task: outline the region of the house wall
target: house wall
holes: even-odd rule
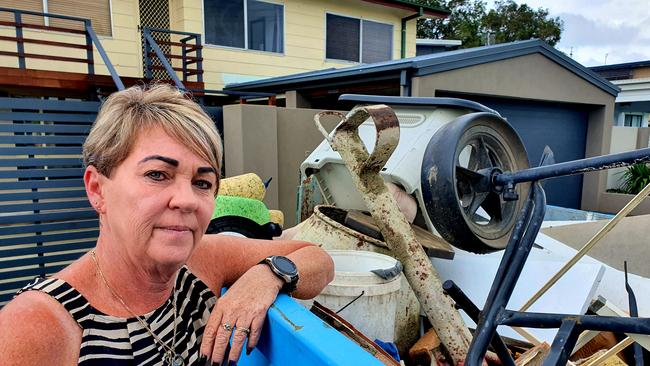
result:
[[[622,127],[614,126],[612,129],[610,153],[618,153],[632,150],[648,146],[648,128]],[[607,189],[615,189],[620,187],[621,183],[620,179],[622,174],[625,170],[625,167],[607,170]],[[645,141],[643,141],[642,136],[645,136]]]
[[[299,166],[324,138],[313,123],[313,116],[321,110],[271,107],[258,105],[226,105],[224,109],[224,152],[226,176],[232,176],[247,173],[257,173],[263,180],[273,177],[264,200],[268,208],[281,210],[284,214],[285,229],[297,224],[296,219],[297,188],[300,184]],[[327,130],[332,130],[338,121],[324,119],[323,124]]]
[[[465,93],[512,98],[518,98],[584,104],[590,107],[585,156],[589,157],[610,153],[611,131],[615,97],[596,87],[540,54],[532,54],[497,62],[493,62],[425,76],[413,78],[413,96],[435,96],[437,91]],[[601,200],[607,184],[607,172],[585,173],[583,181],[582,208],[588,210],[601,211]]]
[[[393,47],[392,54],[394,59],[399,58],[401,49],[401,18],[410,14],[409,12],[357,0],[277,0],[272,2],[283,4],[285,21],[284,28],[284,54],[250,50],[245,50],[209,45],[205,45],[203,52],[205,73],[204,80],[207,89],[222,89],[225,84],[239,82],[335,67],[337,68],[355,65],[351,62],[334,62],[325,59],[326,13],[356,17],[386,23],[393,24]],[[172,16],[174,29],[203,34],[203,0],[172,0],[172,12],[179,12]],[[415,21],[409,21],[407,27],[407,56],[415,56]]]
[[[121,76],[142,77],[141,45],[139,33],[137,29],[139,9],[137,0],[111,0],[112,16],[112,37],[98,36],[111,61]],[[83,63],[32,59],[26,59],[26,68],[46,70],[87,73],[87,65]],[[85,44],[85,36],[56,32],[25,29],[23,34],[25,38],[81,44]],[[86,59],[86,51],[82,50],[33,44],[25,44],[25,52],[45,55],[62,56]],[[98,52],[95,50],[94,54],[95,66],[95,72],[99,74],[109,74]],[[18,61],[16,57],[0,56],[0,67],[18,67]],[[0,42],[0,51],[16,51],[16,44],[12,42]],[[15,27],[0,27],[0,36],[15,36]]]
[[[412,14],[411,12],[357,0],[268,0],[284,5],[284,54],[249,50],[245,50],[209,45],[205,45],[203,52],[204,81],[207,89],[222,89],[225,84],[239,82],[335,67],[339,68],[356,64],[342,61],[338,62],[325,59],[325,13],[330,13],[393,24],[393,44],[392,55],[395,60],[401,56],[401,18]],[[138,29],[139,19],[138,0],[111,0],[113,32],[112,37],[99,37],[113,64],[121,76],[143,77],[140,33]],[[170,27],[174,30],[203,34],[203,0],[170,0]],[[44,60],[28,59],[27,68],[84,73],[88,70],[86,64]],[[24,36],[44,40],[84,44],[84,36],[34,30],[25,30]],[[74,50],[38,45],[26,45],[26,52],[81,58],[85,58],[85,50]],[[407,22],[407,57],[415,56],[415,19]],[[17,57],[0,56],[0,66],[18,67]],[[96,74],[108,74],[99,55],[95,51]],[[0,51],[16,51],[15,42],[0,42]],[[0,27],[0,36],[15,36],[14,27]],[[178,65],[178,60],[173,60],[174,67]]]

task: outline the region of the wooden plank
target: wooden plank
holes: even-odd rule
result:
[[[92,49],[92,46],[83,44],[79,44],[64,42],[51,41],[29,38],[22,38],[6,36],[0,36],[0,40],[5,41],[21,42],[34,44],[38,44],[52,46],[80,49],[84,49],[88,50]]]
[[[550,346],[547,342],[542,342],[542,343],[532,348],[521,355],[514,363],[518,366],[542,366],[543,362],[546,357],[550,352]]]
[[[56,27],[40,25],[35,24],[23,23],[19,25],[17,23],[8,21],[0,21],[0,25],[12,27],[18,27],[44,30],[56,32],[70,33],[79,34],[86,34],[85,30],[80,30],[61,27]]]
[[[418,241],[423,247],[429,256],[446,259],[453,259],[454,255],[454,250],[450,245],[442,239],[435,236],[429,232],[415,225],[411,225]],[[356,210],[349,210],[344,223],[351,228],[375,239],[383,241],[383,237],[380,232],[379,228],[372,217]]]
[[[41,59],[55,61],[74,62],[81,63],[94,64],[94,60],[91,60],[83,58],[77,58],[61,56],[44,55],[29,53],[25,53],[22,55],[26,58]]]

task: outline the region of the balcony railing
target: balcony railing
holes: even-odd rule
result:
[[[145,44],[144,56],[145,70],[145,78],[153,79],[153,70],[164,70],[169,77],[179,89],[185,89],[183,82],[189,81],[190,77],[194,76],[196,82],[203,82],[203,61],[202,52],[201,35],[196,33],[176,31],[165,29],[145,27],[142,28]],[[161,45],[166,46],[167,53],[163,52]],[[178,62],[173,60],[180,60],[180,67],[174,67]],[[180,72],[183,81],[178,77],[177,72]],[[172,40],[181,37],[176,41]]]
[[[118,90],[124,89],[124,85],[108,57],[91,25],[91,21],[87,19],[54,14],[6,8],[0,8],[0,13],[13,13],[13,21],[0,20],[0,25],[15,28],[15,36],[0,36],[1,41],[16,42],[16,52],[8,51],[0,51],[0,56],[17,57],[19,69],[27,69],[27,59],[37,59],[75,63],[86,63],[88,74],[95,75],[94,47],[96,48],[111,76]],[[74,43],[24,37],[24,29],[31,29],[51,31],[74,35],[84,35],[85,43]],[[66,49],[85,50],[85,58],[76,57],[49,55],[38,53],[30,53],[25,51],[25,44],[34,44]],[[23,22],[24,15],[48,18],[54,18],[80,24],[82,29],[77,29],[73,27],[59,27]]]

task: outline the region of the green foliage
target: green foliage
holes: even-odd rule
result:
[[[650,183],[650,168],[645,163],[639,163],[629,166],[623,174],[622,177],[623,182],[619,189],[626,193],[631,194],[637,194]]]
[[[491,43],[502,43],[535,38],[543,40],[553,46],[560,40],[564,22],[558,17],[549,17],[548,9],[534,9],[525,4],[518,5],[512,0],[496,0],[494,9],[487,11],[485,0],[417,0],[422,4],[446,8],[451,10],[451,15],[446,19],[422,19],[418,21],[417,36],[423,38],[459,39],[463,42],[462,47],[467,48],[485,45],[489,36]]]

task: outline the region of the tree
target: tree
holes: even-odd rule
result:
[[[525,4],[519,5],[512,0],[496,0],[494,9],[487,11],[485,0],[418,0],[422,4],[446,8],[451,10],[450,16],[446,19],[422,19],[418,21],[417,34],[418,38],[432,38],[457,39],[463,42],[462,47],[467,48],[485,45],[489,39],[491,43],[499,43],[536,38],[541,39],[553,46],[560,40],[563,24],[559,17],[549,17],[548,9],[534,9]]]

